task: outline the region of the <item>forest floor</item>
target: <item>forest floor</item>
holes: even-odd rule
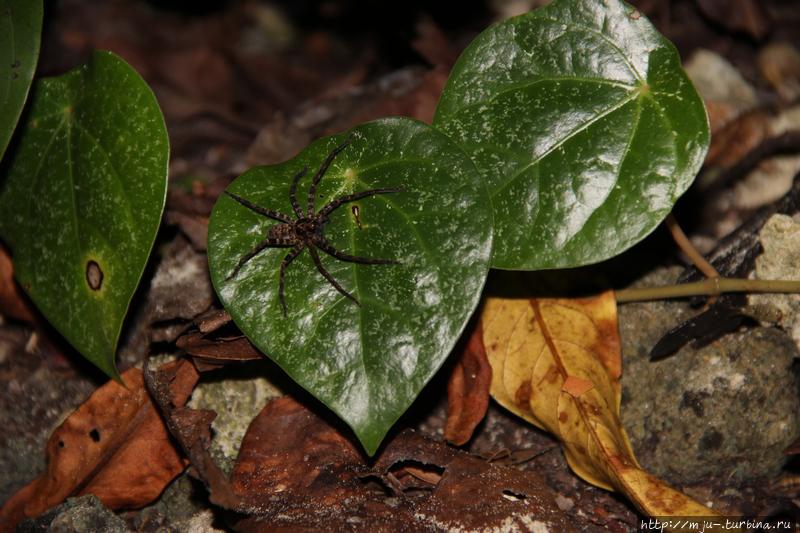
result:
[[[208,216],[219,193],[248,167],[288,160],[313,140],[379,117],[404,115],[430,123],[444,81],[463,47],[490,23],[537,6],[537,1],[389,2],[330,0],[323,2],[171,2],[62,0],[48,4],[39,69],[40,76],[58,75],[86,60],[93,49],[112,50],[129,62],[153,88],[166,118],[171,145],[169,190],[164,223],[124,330],[119,359],[120,371],[138,366],[150,355],[183,354],[196,325],[212,324],[221,308],[208,279],[206,248]],[[622,417],[643,467],[726,515],[799,518],[797,465],[783,452],[800,434],[794,317],[800,305],[792,301],[728,299],[715,309],[720,312],[687,334],[704,347],[684,346],[654,371],[647,354],[663,335],[702,310],[685,303],[632,304],[619,307],[624,367]],[[379,507],[362,507],[362,515],[324,514],[325,491],[299,496],[318,499],[305,521],[297,516],[270,524],[227,509],[220,493],[208,500],[208,472],[178,475],[161,497],[135,509],[110,510],[94,499],[79,498],[19,527],[37,531],[59,519],[72,528],[151,531],[166,527],[176,531],[301,529],[307,527],[397,530],[414,529],[420,514],[437,508],[430,530],[531,529],[538,518],[500,507],[455,505],[489,489],[470,485],[470,471],[493,489],[522,486],[531,492],[506,491],[505,500],[548,498],[547,520],[583,531],[635,531],[642,516],[623,496],[592,486],[571,472],[557,440],[493,404],[461,454],[442,442],[446,425],[448,381],[456,363],[452,361],[431,381],[394,432],[399,447],[386,469],[399,484],[389,488],[377,482],[368,489],[386,496]],[[713,142],[702,177],[676,206],[675,215],[698,248],[708,253],[728,234],[749,262],[737,262],[727,274],[748,277],[756,268],[752,257],[767,247],[760,232],[771,215],[799,216],[800,126],[800,10],[789,1],[645,0],[634,3],[677,47],[709,110]],[[45,469],[45,447],[52,430],[106,380],[39,319],[27,322],[0,316],[0,502],[8,499]],[[270,400],[287,392],[315,415],[300,414],[296,403],[271,403],[272,415],[286,416],[283,427],[264,421],[263,431],[273,436],[301,418],[347,449],[347,437],[313,400],[291,383],[268,361],[231,365],[202,376],[190,406],[217,411],[211,457],[229,474],[245,429]],[[674,282],[687,264],[665,231],[659,230],[632,250],[604,265],[534,279],[550,286],[601,279],[615,287]],[[752,392],[699,396],[687,393],[708,362],[724,358],[762,388]],[[341,450],[326,456],[296,433],[283,439],[284,450],[300,449],[334,465],[344,461]],[[451,500],[427,501],[444,465],[459,479]],[[773,422],[786,419],[793,435],[760,447]],[[752,309],[782,304],[782,319],[769,324]],[[236,337],[231,324],[208,326],[221,339]],[[667,429],[691,415],[697,431]],[[708,433],[707,428],[727,424],[730,433]],[[396,503],[397,494],[414,502],[409,508]],[[779,243],[790,253],[800,240]],[[80,486],[66,496],[84,494]],[[411,438],[400,430],[414,428]]]

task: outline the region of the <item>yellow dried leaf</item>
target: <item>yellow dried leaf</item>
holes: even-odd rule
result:
[[[584,299],[488,299],[483,312],[484,342],[493,372],[491,394],[500,404],[538,427],[555,434],[562,442],[569,465],[581,477],[595,485],[626,494],[643,513],[652,516],[712,516],[716,513],[642,470],[637,462],[619,418],[620,399],[621,349],[617,326],[616,302],[612,291],[596,297]]]

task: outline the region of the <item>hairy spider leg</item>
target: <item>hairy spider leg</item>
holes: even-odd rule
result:
[[[315,246],[332,256],[336,258],[344,261],[365,264],[401,264],[400,261],[384,259],[370,258],[352,255],[341,252],[331,245],[323,236],[315,241]]]
[[[313,243],[322,250],[335,258],[345,261],[364,264],[400,264],[400,261],[374,258],[369,258],[347,254],[336,249],[324,236],[320,235]],[[332,201],[320,210],[319,215],[325,217],[342,205],[365,197],[386,193],[400,192],[402,188],[379,188],[355,193],[341,197]]]
[[[243,256],[240,259],[237,265],[231,274],[225,279],[228,281],[237,275],[240,270],[246,263],[265,249],[269,247],[287,247],[296,245],[295,241],[288,239],[269,238],[269,237],[259,243],[251,250]]]
[[[326,216],[342,205],[346,203],[358,200],[362,198],[379,194],[401,192],[403,188],[379,188],[359,192],[343,196],[331,201],[320,210],[319,215]]]
[[[333,161],[339,153],[340,153],[351,143],[351,138],[349,135],[346,140],[338,146],[334,148],[332,152],[325,159],[314,176],[309,189],[308,202],[308,215],[311,216],[315,209],[315,198],[317,186]]]
[[[228,191],[224,191],[227,195],[242,205],[255,212],[274,220],[290,224],[294,222],[292,218],[282,213],[261,207],[253,203],[248,200]]]
[[[299,181],[308,171],[309,167],[306,166],[294,176],[291,183],[289,196],[292,207],[295,213],[299,218],[303,218],[305,216],[297,200],[296,194],[297,186]],[[311,214],[309,212],[309,217]]]
[[[282,306],[284,318],[287,316],[287,305],[285,301],[285,296],[284,292],[285,284],[285,272],[290,263],[296,258],[297,258],[306,245],[302,243],[296,245],[283,259],[280,266],[279,281],[279,298]],[[313,247],[308,249],[313,252]]]
[[[355,303],[360,306],[360,302],[351,294],[342,287],[329,272],[325,269],[317,252],[314,247],[309,247],[308,249],[318,270],[327,281],[340,293],[351,300]]]

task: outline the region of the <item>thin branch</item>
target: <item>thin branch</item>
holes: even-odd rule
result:
[[[773,156],[785,153],[795,153],[800,151],[800,130],[789,130],[779,135],[768,138],[749,152],[733,166],[724,171],[710,184],[706,187],[704,193],[709,194],[730,186],[738,180],[745,176],[763,160]]]
[[[658,287],[634,288],[624,289],[616,292],[615,296],[618,303],[646,301],[697,296],[711,296],[726,293],[738,292],[759,293],[800,293],[800,281],[776,280],[759,280],[728,278],[715,277],[696,282]]]
[[[665,221],[666,226],[678,246],[690,260],[696,268],[709,278],[716,278],[721,277],[719,273],[703,256],[694,246],[680,227],[672,212],[667,217]]]

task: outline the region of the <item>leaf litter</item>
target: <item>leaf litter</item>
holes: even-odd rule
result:
[[[501,405],[533,424],[556,435],[562,442],[567,459],[574,472],[592,484],[624,493],[643,514],[650,516],[715,516],[716,512],[675,490],[640,468],[619,417],[621,394],[621,351],[613,291],[593,298],[575,299],[512,299],[490,298],[483,309],[484,341],[493,371],[491,394]]]
[[[114,509],[130,509],[144,506],[158,497],[164,489],[186,466],[186,462],[174,445],[159,413],[146,391],[141,370],[133,368],[121,375],[124,385],[111,380],[98,389],[53,432],[47,444],[47,471],[32,481],[5,503],[0,511],[0,530],[10,530],[22,519],[36,516],[70,496],[94,493],[104,505]],[[173,395],[172,401],[181,406],[187,400],[197,380],[198,374],[186,360],[169,366],[174,378],[169,385]]]
[[[409,431],[396,435],[373,462],[368,461],[351,440],[340,432],[340,424],[322,418],[288,396],[272,400],[252,422],[245,436],[230,479],[214,463],[208,451],[213,413],[174,406],[168,386],[173,370],[146,373],[148,386],[164,412],[169,427],[189,458],[195,475],[206,484],[212,502],[237,513],[240,518],[233,526],[236,531],[266,531],[279,528],[367,529],[377,531],[420,530],[438,530],[446,527],[471,529],[507,525],[526,527],[536,524],[562,531],[570,530],[570,522],[555,503],[555,496],[538,475],[493,464]],[[409,485],[408,476],[417,480]]]
[[[680,44],[687,42],[687,36],[694,42],[704,39],[709,39],[712,34],[715,39],[728,39],[727,43],[718,45],[723,48],[726,47],[731,48],[730,41],[730,37],[717,35],[719,33],[712,33],[701,29],[696,31],[695,27],[699,18],[695,16],[685,16],[684,12],[679,10],[684,8],[680,6],[675,7],[672,12],[673,24],[670,27],[669,14],[669,9],[662,9],[651,5],[648,11],[647,7],[643,8],[647,16],[654,20],[659,20],[663,23],[662,27],[666,28],[666,31],[672,29],[672,35],[669,35]],[[194,143],[203,135],[208,136],[212,129],[205,127],[198,127],[198,122],[197,118],[201,115],[196,113],[186,120],[192,121],[191,128],[191,135],[186,135],[187,128],[182,130],[184,134],[180,135],[181,131],[176,137],[182,142],[183,146],[188,146]],[[331,104],[328,115],[333,116],[338,118],[327,121],[322,121],[314,124],[312,128],[319,130],[323,130],[326,128],[330,131],[338,130],[343,128],[335,124],[336,121],[347,120],[346,118],[341,118],[336,110],[341,107],[336,104]],[[96,46],[98,43],[88,43],[81,41],[79,34],[76,38],[74,27],[71,33],[64,31],[62,38],[68,41],[71,39],[72,47],[64,57],[69,58],[70,54],[75,55],[77,49],[75,45],[82,42],[81,47]],[[313,116],[315,108],[314,104],[306,105],[305,113],[300,113],[294,114],[292,111],[293,127],[299,131],[303,129],[302,122],[300,119]],[[91,36],[92,41],[99,41],[103,48],[112,48],[116,46],[126,45],[117,38],[115,42],[108,37],[103,37]],[[143,64],[147,67],[147,62],[146,58],[151,56],[156,58],[156,54],[148,54],[146,50],[143,52],[140,50],[133,50],[134,55],[139,55],[142,61],[134,62],[138,67]],[[180,37],[181,41],[180,46],[187,46],[187,35],[197,35],[197,24],[193,24],[191,28],[186,28],[190,31],[181,32],[182,37]],[[534,441],[538,441],[545,438],[542,434],[531,432],[525,434]],[[203,161],[193,161],[194,168],[209,168],[207,164]],[[180,157],[185,157],[186,149],[180,150],[180,143],[175,145],[178,149],[176,155]],[[581,491],[585,501],[587,496],[600,493],[598,491]],[[163,46],[163,42],[155,42],[150,40],[149,46],[157,48]],[[490,407],[490,417],[496,417],[498,414],[496,407]],[[560,454],[547,454],[546,457],[560,460]],[[271,127],[278,121],[270,119],[264,129]],[[262,120],[268,120],[264,117],[270,116],[272,110],[267,110],[270,112],[259,115]],[[291,154],[291,150],[282,152],[279,157],[284,158]],[[406,76],[412,81],[407,84],[413,87],[413,81],[415,78],[416,74]],[[218,168],[218,172],[224,172],[225,159]],[[380,95],[370,94],[370,98],[374,100],[380,100]],[[594,519],[601,520],[603,513],[598,512]],[[201,243],[202,238],[193,239],[193,244]],[[509,427],[514,427],[510,420],[505,423]],[[674,22],[680,17],[681,23],[676,25]],[[364,95],[358,95],[354,100],[358,101]],[[302,135],[308,135],[308,131],[301,131]],[[350,113],[346,112],[342,113],[344,115],[352,115],[352,110]],[[294,82],[298,80],[297,75],[291,80]],[[86,19],[82,15],[75,20]],[[570,476],[561,476],[569,479],[574,483]],[[299,87],[304,84],[298,82],[295,84]],[[201,145],[204,151],[207,143]],[[385,85],[389,80],[381,80]],[[253,91],[263,96],[263,92]],[[150,21],[150,26],[157,26]],[[515,453],[519,450],[512,450],[511,453]],[[783,19],[775,18],[775,22]],[[301,99],[305,99],[305,95],[301,95]],[[551,471],[555,467],[548,466]],[[119,9],[119,6],[111,8],[114,9]],[[237,90],[241,91],[241,84]],[[434,91],[433,94],[438,94],[438,91]],[[285,106],[286,108],[291,109],[291,106]],[[409,114],[407,111],[400,114]],[[357,107],[357,104],[353,104],[353,107]],[[687,46],[683,44],[684,50]],[[579,497],[577,502],[581,503]],[[217,35],[218,31],[212,34]],[[677,34],[678,38],[673,37]],[[348,107],[344,104],[343,108]],[[321,134],[317,131],[316,135]],[[51,65],[51,70],[59,70],[53,69]],[[176,35],[173,31],[172,35]],[[113,3],[108,4],[113,6]],[[184,169],[183,173],[187,172]],[[181,228],[182,232],[185,229]],[[251,90],[249,87],[247,90]],[[308,92],[312,92],[310,89]],[[262,97],[260,100],[264,100]],[[235,154],[235,150],[232,152]],[[140,15],[138,18],[141,19]]]

